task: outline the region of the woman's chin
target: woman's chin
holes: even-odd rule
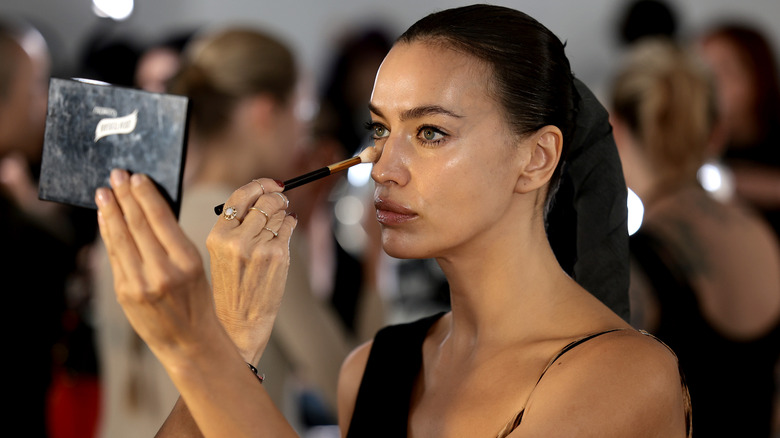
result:
[[[414,241],[414,239],[401,239],[389,236],[383,233],[382,246],[384,250],[389,256],[400,259],[415,259],[432,258],[430,251],[426,251],[419,241]]]

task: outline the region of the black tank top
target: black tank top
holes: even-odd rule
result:
[[[408,416],[413,387],[422,365],[422,346],[429,329],[445,312],[441,312],[414,322],[387,327],[379,331],[374,339],[357,397],[355,407],[346,438],[403,438],[407,436]],[[565,346],[551,359],[537,381],[541,381],[549,367],[564,354],[582,343],[607,333],[623,329],[612,329],[585,336]],[[504,438],[521,424],[524,411],[524,406],[507,425],[495,436],[499,438]],[[690,404],[686,403],[686,420],[690,437]],[[687,400],[687,387],[682,379],[682,388]]]

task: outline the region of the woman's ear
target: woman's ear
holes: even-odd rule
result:
[[[528,161],[522,169],[517,182],[516,190],[520,193],[527,193],[540,188],[548,182],[557,166],[561,156],[563,138],[562,133],[558,127],[552,125],[548,125],[540,129],[525,140],[528,144],[530,155]]]

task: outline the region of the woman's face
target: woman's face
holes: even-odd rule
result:
[[[490,242],[490,237],[504,228],[495,226],[505,217],[513,198],[518,176],[518,165],[527,146],[511,133],[501,108],[488,94],[488,68],[474,58],[441,45],[417,42],[396,44],[379,69],[371,99],[372,134],[383,153],[371,172],[376,184],[375,199],[384,248],[392,256],[402,258],[445,257],[455,251]]]

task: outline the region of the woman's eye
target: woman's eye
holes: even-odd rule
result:
[[[428,127],[424,127],[420,129],[419,134],[422,139],[427,142],[436,142],[443,139],[444,135],[438,130],[434,128]]]
[[[388,130],[383,126],[379,125],[375,125],[373,128],[373,134],[375,138],[382,138],[388,135]]]
[[[384,125],[377,123],[367,122],[365,125],[366,129],[370,132],[371,137],[375,140],[381,139],[386,137],[389,135],[389,131]]]

